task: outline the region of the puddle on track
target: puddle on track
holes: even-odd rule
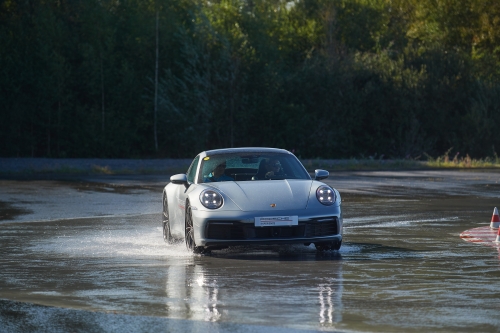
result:
[[[499,305],[500,293],[500,254],[498,249],[465,242],[458,235],[465,230],[489,224],[492,208],[499,205],[497,194],[488,193],[485,197],[442,194],[421,197],[409,194],[395,196],[358,194],[354,191],[344,193],[344,242],[339,252],[317,254],[313,246],[264,246],[255,248],[237,247],[213,252],[212,256],[193,256],[186,251],[183,243],[167,247],[163,241],[158,214],[152,214],[66,219],[44,222],[7,223],[0,225],[0,282],[1,298],[52,306],[133,316],[155,322],[156,318],[210,323],[265,326],[268,331],[279,331],[281,327],[302,330],[382,332],[398,331],[413,332],[494,332],[500,329]],[[141,192],[134,196],[148,195]]]

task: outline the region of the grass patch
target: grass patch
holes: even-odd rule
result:
[[[92,165],[91,167],[92,173],[99,174],[101,174],[110,175],[114,173],[109,167],[110,166],[106,166]]]
[[[430,167],[437,168],[500,168],[500,160],[497,154],[495,152],[493,157],[487,157],[483,159],[473,159],[467,154],[463,157],[459,156],[460,153],[458,152],[450,159],[450,152],[452,148],[450,148],[445,154],[436,158],[426,155],[427,158],[426,165]]]
[[[359,171],[364,170],[368,171],[383,170],[413,170],[436,169],[480,169],[482,168],[487,169],[500,168],[500,159],[495,153],[493,157],[488,157],[480,159],[471,158],[468,154],[461,157],[458,153],[451,157],[448,150],[444,155],[434,158],[425,153],[426,160],[402,159],[393,159],[389,160],[379,159],[355,159],[337,160],[315,159],[305,159],[301,161],[309,172],[314,172],[315,169],[324,169],[330,171]]]
[[[404,159],[387,160],[379,159],[358,159],[336,160],[328,160],[317,159],[313,160],[302,160],[302,162],[308,171],[313,171],[316,169],[324,169],[330,171],[346,171],[367,170],[365,171],[374,170],[411,170],[428,168],[426,162],[416,160]]]

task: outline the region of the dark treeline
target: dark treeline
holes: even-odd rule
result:
[[[0,155],[46,157],[190,157],[204,149],[245,146],[269,146],[290,149],[303,158],[335,158],[368,157],[415,158],[424,154],[439,155],[450,149],[475,157],[493,156],[500,145],[500,32],[500,0],[295,0],[65,0],[0,0]]]

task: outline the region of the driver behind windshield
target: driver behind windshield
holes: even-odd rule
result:
[[[275,158],[271,158],[266,164],[266,168],[267,172],[266,171],[265,178],[267,179],[275,177],[285,177],[286,175],[283,170],[280,162],[279,159]]]

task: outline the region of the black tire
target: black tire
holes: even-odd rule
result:
[[[331,250],[332,246],[331,242],[321,242],[317,243],[314,243],[317,251],[322,252],[326,251]]]
[[[174,243],[175,241],[171,234],[171,233],[168,208],[168,203],[166,195],[164,195],[163,200],[162,220],[163,230],[163,238],[166,243],[170,245]]]
[[[342,242],[341,240],[339,241],[323,242],[315,243],[316,250],[320,252],[322,252],[332,250],[339,250],[341,246]]]
[[[192,218],[192,211],[191,207],[189,203],[187,203],[186,206],[185,229],[185,241],[187,249],[191,252],[197,254],[207,253],[208,252],[205,248],[201,246],[197,246],[195,241],[193,221]]]

